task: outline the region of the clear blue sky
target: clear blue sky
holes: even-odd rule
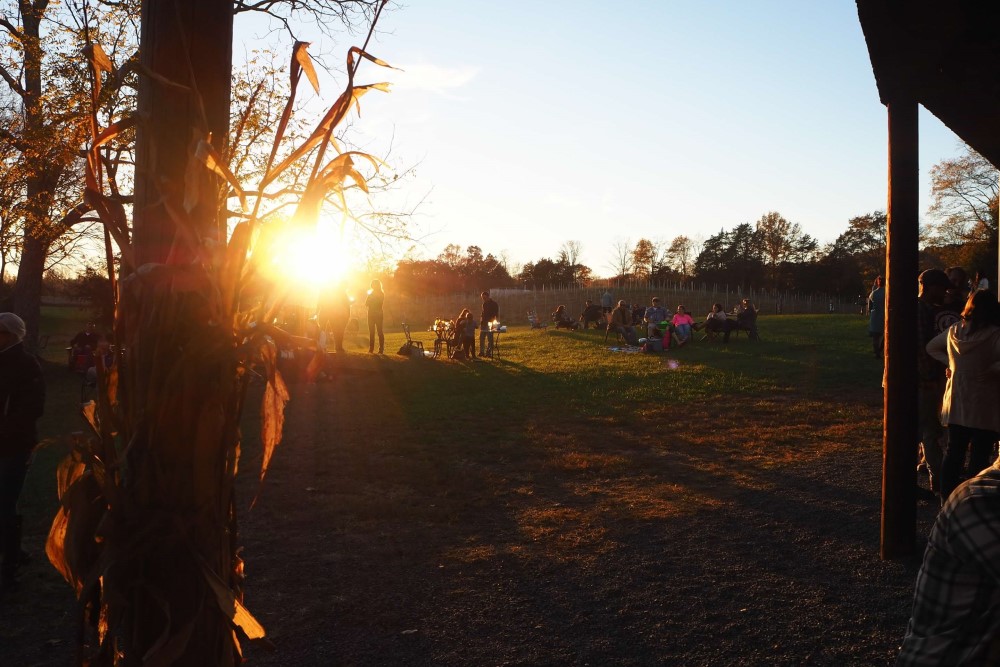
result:
[[[610,246],[617,238],[672,238],[680,234],[707,236],[776,210],[825,243],[836,238],[851,217],[886,207],[886,111],[880,102],[853,0],[774,0],[695,2],[684,0],[648,0],[629,3],[417,0],[382,17],[380,37],[368,50],[406,71],[398,73],[362,68],[359,81],[393,80],[393,94],[366,96],[359,126],[374,136],[393,134],[393,154],[400,163],[419,163],[417,174],[394,204],[401,207],[428,194],[414,221],[423,257],[435,257],[445,244],[478,245],[486,252],[506,251],[516,263],[555,255],[564,240],[579,240],[583,247],[582,260],[601,276],[609,273]],[[928,204],[927,171],[935,162],[958,153],[958,139],[929,113],[920,112],[924,210]]]

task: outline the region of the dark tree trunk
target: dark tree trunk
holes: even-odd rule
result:
[[[13,310],[24,320],[26,327],[25,346],[33,351],[37,346],[40,324],[41,296],[42,280],[48,247],[46,243],[26,232],[23,241],[23,246],[13,293]]]
[[[23,22],[24,56],[24,90],[22,111],[26,144],[35,148],[22,153],[21,160],[35,167],[35,175],[27,179],[26,188],[27,206],[23,248],[13,295],[13,308],[26,324],[26,348],[36,349],[40,323],[42,277],[49,243],[44,234],[44,228],[52,193],[46,190],[47,184],[59,180],[46,177],[45,169],[46,161],[38,148],[46,145],[43,113],[41,105],[42,88],[41,75],[42,54],[40,36],[41,19],[48,5],[48,0],[19,0],[19,7]]]

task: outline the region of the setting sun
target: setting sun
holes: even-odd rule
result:
[[[276,272],[297,286],[308,289],[320,288],[344,279],[350,269],[348,252],[343,242],[334,231],[326,227],[320,226],[313,230],[290,230],[283,241],[281,248],[274,260]]]

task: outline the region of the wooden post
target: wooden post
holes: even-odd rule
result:
[[[916,508],[916,455],[919,438],[917,408],[917,302],[916,297],[918,269],[918,106],[915,100],[899,100],[888,103],[889,170],[888,177],[888,207],[886,272],[883,464],[883,484],[880,555],[885,560],[911,555],[915,545]]]
[[[138,126],[134,225],[135,249],[138,265],[148,262],[190,263],[193,257],[170,256],[176,227],[162,203],[168,199],[177,211],[183,206],[185,173],[195,130],[203,137],[211,131],[213,146],[224,153],[228,135],[232,70],[231,62],[233,21],[231,4],[223,0],[146,0],[142,6],[141,63],[148,69],[178,84],[195,89],[190,92],[167,85],[148,76],[139,77],[138,113],[145,120]],[[226,221],[219,216],[220,179],[205,169],[199,171],[198,201],[190,218],[201,237],[218,241],[225,239]]]
[[[212,320],[221,309],[213,291],[176,283],[166,290],[157,290],[155,281],[122,281],[122,303],[115,330],[124,349],[119,394],[124,405],[133,405],[135,438],[129,442],[121,497],[113,507],[117,531],[109,531],[107,553],[130,554],[129,568],[115,569],[107,611],[121,637],[127,665],[161,662],[181,667],[205,665],[228,667],[241,662],[222,594],[213,593],[206,580],[218,587],[238,588],[235,527],[231,478],[237,457],[238,435],[227,426],[238,397],[232,322]],[[233,18],[232,0],[146,0],[142,1],[140,63],[159,77],[139,76],[138,115],[142,118],[137,135],[133,248],[137,265],[169,264],[186,270],[159,274],[208,276],[205,248],[225,241],[226,219],[220,214],[221,180],[203,167],[192,172],[198,186],[188,199],[191,211],[185,212],[186,169],[195,141],[211,133],[213,145],[223,153],[228,136]],[[181,361],[191,356],[164,354],[165,349],[199,345],[217,352],[195,371]],[[163,540],[163,547],[135,550],[129,522],[141,522],[141,528]],[[151,329],[152,302],[157,313],[174,313],[167,326]],[[146,396],[163,396],[161,405],[145,405]],[[130,572],[142,572],[141,581],[121,581]]]

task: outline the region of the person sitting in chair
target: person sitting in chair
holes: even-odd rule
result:
[[[704,322],[695,325],[694,329],[703,329],[713,335],[722,333],[724,342],[728,343],[731,330],[736,323],[729,321],[722,305],[717,303],[712,306],[712,310],[708,314]]]
[[[582,324],[583,329],[587,329],[590,323],[594,323],[596,328],[601,328],[601,325],[605,323],[604,311],[600,305],[596,305],[590,299],[586,300],[585,307],[579,319]]]
[[[637,327],[642,324],[646,309],[646,307],[641,304],[636,304],[631,307],[632,322],[633,326]]]
[[[692,333],[692,329],[695,323],[692,317],[686,310],[685,305],[678,305],[675,313],[672,319],[675,339],[678,346],[686,344],[690,339]]]
[[[611,312],[611,319],[608,325],[608,329],[614,331],[622,336],[626,343],[630,345],[638,345],[638,340],[636,334],[635,328],[632,324],[632,320],[631,311],[624,300],[620,300],[616,308]]]
[[[648,337],[655,338],[663,337],[664,334],[659,325],[667,319],[666,309],[662,307],[659,297],[653,297],[651,300],[651,306],[646,308],[643,319],[647,326],[647,333]]]
[[[559,305],[556,310],[552,312],[551,316],[552,320],[555,324],[556,329],[563,328],[572,329],[576,330],[580,326],[578,322],[574,322],[567,314],[565,305]]]
[[[69,368],[78,372],[85,372],[87,368],[93,365],[93,354],[97,347],[100,337],[96,330],[96,326],[93,322],[89,322],[86,326],[85,330],[79,332],[70,340],[69,361]]]
[[[759,340],[756,324],[758,309],[749,299],[744,297],[736,309],[736,321],[738,329],[747,331],[750,340]]]

